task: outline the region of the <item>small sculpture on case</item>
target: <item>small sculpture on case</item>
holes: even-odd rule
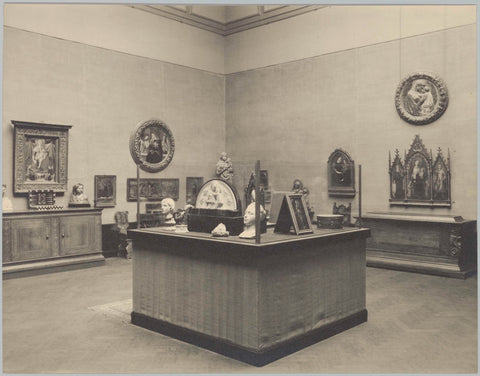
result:
[[[222,223],[220,223],[212,230],[211,234],[215,237],[228,237],[229,235],[229,231],[226,230],[226,226]]]
[[[244,219],[244,223],[245,227],[243,232],[239,234],[239,238],[250,239],[255,238],[255,222],[256,218],[255,213],[255,202],[250,203],[245,210]],[[264,220],[266,216],[266,212],[264,208],[260,205],[260,221]]]
[[[10,199],[7,197],[5,197],[6,187],[7,187],[6,184],[2,184],[2,211],[4,212],[9,211],[13,211],[13,206]]]
[[[90,207],[90,202],[89,204],[88,198],[84,191],[84,186],[82,183],[78,183],[73,186],[72,190],[72,194],[69,203],[69,207]]]
[[[220,155],[220,158],[216,166],[216,173],[217,177],[222,179],[230,183],[232,182],[233,176],[233,166],[231,160],[228,156],[226,152],[222,152]]]

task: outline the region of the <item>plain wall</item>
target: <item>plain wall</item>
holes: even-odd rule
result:
[[[224,38],[219,35],[125,5],[105,4],[4,4],[4,25],[78,43],[130,54],[222,74],[224,73]]]
[[[226,75],[227,148],[237,165],[236,186],[243,187],[257,159],[261,161],[261,168],[269,170],[270,190],[291,190],[294,179],[299,178],[310,189],[310,200],[316,214],[331,213],[334,202],[347,204],[352,201],[354,215],[358,215],[358,194],[353,200],[328,197],[327,161],[330,155],[337,147],[347,151],[354,160],[358,175],[358,165],[362,165],[362,198],[363,212],[389,210],[389,151],[408,151],[416,134],[420,136],[428,150],[432,148],[434,159],[439,146],[446,157],[450,150],[452,185],[452,208],[393,208],[394,211],[419,212],[429,214],[455,214],[470,219],[476,219],[477,175],[476,56],[476,26],[469,25],[373,45]],[[419,71],[427,71],[438,75],[446,82],[450,100],[446,112],[436,122],[421,126],[411,125],[400,118],[395,109],[395,92],[403,77]]]
[[[378,44],[465,25],[476,23],[476,6],[470,5],[337,5],[325,7],[297,16],[227,36],[225,47],[225,74],[264,67],[321,55]]]
[[[12,199],[14,210],[27,209],[27,197],[13,197],[13,128],[10,121],[14,120],[73,125],[69,133],[68,172],[68,190],[64,196],[57,196],[57,203],[67,208],[72,186],[79,182],[83,183],[92,206],[94,195],[94,175],[117,175],[117,204],[115,208],[104,208],[102,216],[102,223],[114,223],[114,212],[128,209],[130,222],[136,221],[136,202],[126,202],[126,178],[136,178],[136,166],[129,152],[129,136],[138,123],[155,117],[165,122],[172,131],[175,141],[175,150],[172,162],[161,172],[151,173],[141,170],[140,178],[179,178],[180,188],[177,207],[183,207],[186,201],[185,182],[187,176],[202,177],[206,180],[213,177],[218,156],[225,149],[225,107],[224,102],[225,88],[223,75],[105,49],[8,27],[4,27],[3,121],[2,148],[3,182],[7,184],[6,196]]]

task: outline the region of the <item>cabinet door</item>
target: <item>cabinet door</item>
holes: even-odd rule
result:
[[[11,230],[11,239],[12,261],[18,261],[39,259],[53,257],[53,248],[52,246],[55,241],[55,233],[52,229],[52,223],[50,218],[37,218],[35,219],[23,219],[13,220],[10,222]]]
[[[96,221],[94,216],[81,215],[77,216],[70,216],[62,217],[60,223],[60,256],[83,254],[98,252],[100,251],[96,249],[95,235],[96,227]]]

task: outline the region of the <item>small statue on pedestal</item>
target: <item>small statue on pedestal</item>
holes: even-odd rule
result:
[[[118,239],[117,244],[118,250],[117,255],[125,258],[130,259],[131,255],[129,254],[129,250],[127,236],[127,230],[129,226],[128,217],[128,211],[120,211],[115,213],[114,217],[115,221],[115,225],[114,230],[118,232]]]
[[[78,183],[73,186],[72,190],[72,194],[69,203],[69,207],[90,207],[90,203],[89,203],[87,195],[84,192],[84,186],[82,183]]]
[[[231,160],[228,156],[226,152],[222,152],[220,155],[220,158],[216,166],[216,175],[220,178],[230,183],[232,182],[233,176],[233,166]]]
[[[251,239],[255,238],[255,232],[256,234],[255,225],[255,219],[256,221],[255,212],[255,202],[250,203],[245,210],[244,221],[244,226],[245,224],[244,230],[240,235],[239,233],[239,238]],[[264,220],[266,216],[266,212],[264,208],[260,205],[260,221]]]
[[[2,211],[4,212],[9,211],[13,211],[13,206],[10,199],[7,197],[5,197],[6,187],[7,187],[6,184],[2,184]]]

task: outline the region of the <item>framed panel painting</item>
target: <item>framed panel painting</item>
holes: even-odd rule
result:
[[[14,127],[14,194],[28,193],[29,191],[46,190],[57,192],[66,192],[67,188],[68,174],[68,132],[71,127],[70,125],[63,125],[17,121],[12,120]]]

